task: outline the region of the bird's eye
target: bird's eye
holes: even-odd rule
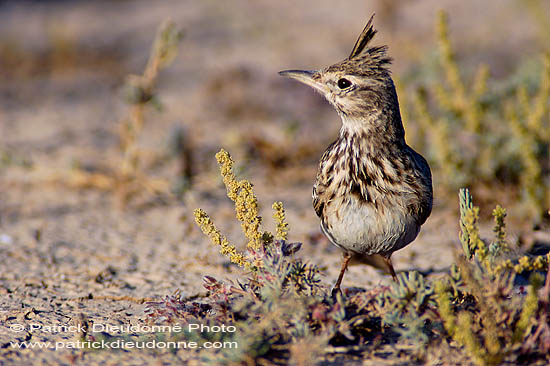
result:
[[[341,89],[345,89],[351,86],[352,83],[348,80],[348,79],[342,78],[338,80],[338,87]]]

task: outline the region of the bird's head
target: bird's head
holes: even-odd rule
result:
[[[389,66],[391,62],[391,58],[387,56],[387,46],[371,47],[369,43],[377,32],[373,27],[372,21],[374,16],[372,16],[356,42],[349,57],[342,61],[323,69],[310,71],[298,70],[290,70],[279,72],[280,75],[295,79],[313,88],[319,92],[332,104],[343,120],[366,120],[381,114],[393,114],[392,119],[396,118],[399,113],[397,98],[394,85],[390,75]]]

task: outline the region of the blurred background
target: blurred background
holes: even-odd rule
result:
[[[304,242],[303,255],[326,267],[328,282],[336,275],[340,254],[321,236],[311,204],[311,189],[320,155],[337,134],[341,122],[331,107],[309,88],[276,75],[279,70],[323,68],[346,57],[371,14],[375,12],[376,44],[388,44],[409,144],[428,158],[434,172],[435,208],[416,243],[395,254],[398,269],[440,270],[450,264],[458,233],[458,187],[470,186],[484,222],[489,222],[496,202],[508,208],[511,240],[518,245],[533,245],[533,232],[543,230],[548,209],[550,118],[550,61],[546,55],[550,44],[550,3],[543,0],[466,0],[290,1],[129,1],[0,1],[0,242],[6,253],[0,261],[7,283],[24,283],[23,270],[44,278],[71,273],[72,292],[79,293],[103,288],[96,275],[106,273],[119,279],[108,291],[143,296],[162,295],[179,287],[191,293],[201,290],[200,275],[225,270],[227,262],[194,225],[192,210],[202,206],[234,244],[243,249],[244,239],[220,178],[214,155],[222,147],[235,158],[237,175],[254,183],[268,230],[273,227],[270,209],[272,201],[283,200],[289,221],[291,239]],[[354,269],[357,286],[380,280],[379,273],[369,268]]]

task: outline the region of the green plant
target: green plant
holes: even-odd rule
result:
[[[138,147],[137,140],[143,130],[145,119],[145,112],[152,106],[160,109],[160,103],[157,97],[155,88],[159,72],[170,65],[176,56],[182,35],[173,22],[165,22],[159,28],[153,44],[148,62],[142,75],[132,75],[128,76],[125,87],[125,99],[131,105],[128,117],[121,122],[119,133],[120,146],[122,151],[122,160],[107,173],[88,172],[77,166],[70,172],[69,176],[60,179],[71,186],[79,188],[94,188],[116,192],[118,204],[123,207],[127,204],[130,198],[144,192],[151,194],[156,194],[169,191],[169,183],[163,179],[149,177],[143,170],[141,160],[143,153]]]
[[[542,270],[546,268],[550,262],[550,253],[543,256],[538,256],[532,257],[525,255],[520,257],[513,261],[509,258],[506,258],[503,254],[509,251],[509,248],[504,230],[505,225],[504,220],[506,212],[502,207],[497,206],[493,212],[495,222],[495,226],[493,230],[495,237],[488,247],[480,237],[478,224],[479,214],[479,208],[473,205],[473,201],[468,189],[461,189],[459,193],[460,205],[460,222],[461,230],[460,239],[464,253],[467,258],[474,258],[480,262],[491,275],[507,269],[519,274],[525,271]]]
[[[539,221],[550,209],[550,194],[547,188],[550,177],[546,168],[549,155],[550,137],[548,126],[550,122],[550,57],[547,53],[542,59],[541,66],[529,70],[540,70],[540,76],[527,79],[512,75],[509,81],[497,82],[490,79],[489,69],[484,65],[479,66],[473,77],[467,77],[460,69],[457,56],[451,43],[448,25],[448,16],[440,11],[437,21],[436,30],[438,37],[438,69],[441,76],[434,79],[439,81],[420,84],[410,101],[405,97],[403,104],[404,115],[408,116],[420,126],[411,137],[414,145],[429,147],[428,156],[440,188],[447,192],[454,192],[458,187],[469,186],[475,191],[497,183],[514,195],[518,195],[528,216]],[[532,86],[531,79],[537,84]]]
[[[425,346],[429,343],[429,337],[431,333],[431,321],[435,307],[432,285],[427,282],[422,275],[414,271],[406,274],[399,274],[397,283],[393,283],[389,291],[384,292],[377,298],[379,307],[379,311],[382,315],[383,322],[389,326],[400,335],[403,340],[413,343],[418,350]]]
[[[473,205],[472,198],[467,189],[462,189],[459,195],[460,199],[461,217],[460,221],[462,232],[460,236],[464,254],[458,258],[458,275],[450,276],[444,281],[436,281],[435,288],[437,307],[444,327],[449,336],[465,349],[477,365],[499,365],[505,360],[517,360],[523,357],[540,357],[540,349],[532,349],[533,353],[528,356],[520,351],[523,342],[532,335],[533,319],[540,318],[546,319],[546,311],[539,305],[543,299],[537,293],[542,283],[541,276],[535,273],[530,276],[531,282],[524,297],[514,295],[518,289],[513,285],[517,275],[521,275],[528,270],[548,268],[549,255],[532,258],[525,256],[519,258],[516,265],[507,265],[513,261],[502,258],[509,250],[504,230],[505,210],[498,206],[493,212],[495,223],[494,232],[496,236],[488,247],[480,237],[478,223],[479,209]]]
[[[288,224],[285,220],[284,208],[281,202],[276,202],[273,204],[274,214],[273,216],[277,225],[277,231],[276,235],[266,231],[261,233],[260,228],[262,218],[258,212],[258,200],[254,193],[252,184],[247,180],[243,180],[237,181],[233,169],[234,162],[229,153],[222,149],[216,154],[216,158],[220,167],[220,172],[227,190],[227,196],[235,203],[236,217],[241,223],[241,227],[248,241],[247,248],[253,251],[263,250],[268,245],[272,243],[275,236],[279,239],[286,240],[288,231]],[[201,209],[196,209],[194,213],[196,222],[203,232],[210,237],[214,244],[221,246],[221,253],[229,257],[232,262],[250,269],[261,266],[261,262],[256,262],[247,258],[244,254],[238,253],[234,246],[230,245],[227,240],[218,230],[208,215]]]

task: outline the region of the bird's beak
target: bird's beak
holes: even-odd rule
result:
[[[325,94],[329,91],[326,85],[318,81],[313,78],[317,71],[299,70],[287,70],[279,72],[279,75],[295,79],[317,90],[322,94]]]

